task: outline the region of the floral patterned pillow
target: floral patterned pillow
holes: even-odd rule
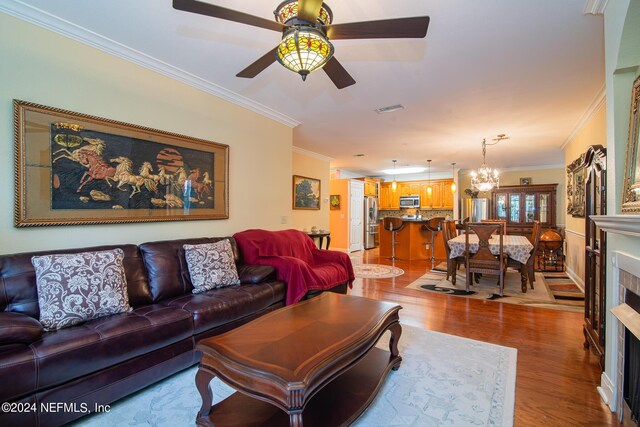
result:
[[[131,311],[128,299],[126,278],[123,265],[124,253],[120,248],[112,250],[71,254],[58,254],[32,257],[31,261],[35,269],[41,322],[45,330],[54,330],[69,327],[91,319]]]
[[[184,245],[185,255],[186,260],[193,287],[193,293],[199,293],[216,288],[227,286],[240,284],[238,273],[235,265],[233,251],[228,238],[217,242],[195,245]]]

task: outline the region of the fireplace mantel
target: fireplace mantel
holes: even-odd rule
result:
[[[640,237],[640,215],[592,215],[590,217],[600,228],[606,232],[626,235]]]

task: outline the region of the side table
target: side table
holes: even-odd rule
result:
[[[305,233],[315,241],[317,238],[319,242],[318,246],[321,250],[324,242],[325,237],[326,239],[326,245],[325,249],[328,250],[329,248],[331,239],[330,232],[319,233],[319,232],[314,233],[310,232]]]

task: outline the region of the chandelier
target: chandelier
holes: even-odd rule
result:
[[[471,185],[478,190],[482,192],[486,192],[489,191],[495,187],[499,187],[499,173],[497,169],[489,168],[486,164],[486,145],[494,145],[502,140],[509,139],[505,134],[499,134],[494,140],[495,142],[491,144],[487,144],[485,139],[483,139],[482,144],[483,162],[481,167],[476,171],[471,171]]]
[[[310,25],[294,25],[284,33],[282,40],[277,49],[276,58],[284,67],[301,75],[303,82],[309,73],[321,67],[333,56],[334,48],[322,30]],[[294,1],[284,1],[279,5],[275,14],[277,21],[284,24],[293,19],[297,18],[298,2]],[[328,25],[332,22],[333,14],[327,5],[323,3],[318,20],[321,25]]]

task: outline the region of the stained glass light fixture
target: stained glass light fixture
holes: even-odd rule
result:
[[[296,22],[298,9],[298,1],[284,1],[278,7],[274,13],[278,22],[289,24],[293,21],[292,27],[283,34],[283,38],[277,50],[276,55],[278,62],[288,69],[300,74],[304,82],[309,73],[321,67],[333,56],[334,48],[323,31],[301,20],[299,26]],[[333,16],[331,11],[327,5],[323,3],[317,20],[320,25],[328,25],[332,22]]]
[[[297,18],[298,12],[298,0],[285,0],[278,6],[274,12],[277,21],[286,25],[291,20]],[[333,15],[329,6],[323,3],[320,10],[320,13],[317,19],[323,25],[328,25],[332,23]]]
[[[499,134],[494,140],[495,142],[491,144],[487,144],[485,139],[483,139],[482,144],[483,162],[481,167],[476,171],[471,172],[472,179],[471,184],[473,187],[482,192],[486,192],[489,191],[495,187],[499,188],[499,173],[497,169],[489,168],[486,164],[486,145],[494,145],[501,141],[501,140],[510,139],[503,134]]]
[[[457,188],[457,186],[455,182],[455,168],[456,162],[453,162],[451,163],[452,167],[452,176],[454,179],[454,180],[451,184],[451,192],[454,193],[456,192]]]
[[[394,175],[393,176],[393,180],[391,184],[391,188],[393,192],[396,192],[397,186],[396,178],[395,173],[396,164],[397,160],[392,160],[393,164]]]

